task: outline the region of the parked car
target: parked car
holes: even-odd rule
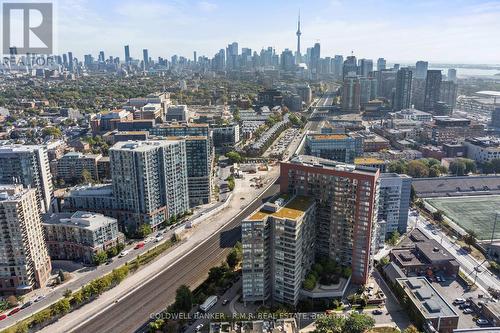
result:
[[[196,326],[196,331],[198,332],[202,330],[200,329],[202,329],[204,325],[202,324],[200,324]]]
[[[467,308],[465,309],[464,309],[463,313],[466,314],[472,314],[474,312],[471,308]]]
[[[21,306],[21,309],[24,309],[31,306],[33,303],[32,301],[29,301],[25,303]]]
[[[222,305],[225,305],[229,302],[228,299],[224,299],[222,302]]]
[[[466,300],[462,298],[456,298],[453,302],[454,305],[458,305],[462,304],[466,302]]]
[[[44,299],[46,297],[43,295],[41,295],[37,297],[34,301],[34,302],[38,302]]]
[[[19,307],[17,307],[13,309],[8,313],[8,317],[9,316],[13,315],[21,310],[21,308]]]
[[[137,250],[138,249],[140,249],[144,247],[145,245],[145,243],[144,242],[140,242],[133,248]]]
[[[488,325],[489,323],[489,321],[485,319],[481,318],[480,318],[478,319],[477,319],[476,323],[479,325]]]
[[[379,315],[383,314],[383,311],[379,310],[380,309],[376,309],[372,311],[372,314],[375,315]]]

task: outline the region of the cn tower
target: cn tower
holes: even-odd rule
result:
[[[296,54],[297,62],[300,62],[301,58],[301,53],[300,40],[301,36],[300,23],[300,12],[299,10],[298,19],[298,28],[296,33],[297,39],[297,49]]]

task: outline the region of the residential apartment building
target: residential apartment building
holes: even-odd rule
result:
[[[87,264],[93,263],[93,256],[100,251],[104,251],[124,241],[124,235],[119,232],[118,223],[116,219],[92,212],[78,211],[74,213],[69,213],[47,214],[44,216],[43,227],[46,237],[46,241],[51,259],[80,261]]]
[[[57,172],[56,179],[71,183],[78,183],[82,181],[82,174],[85,169],[88,172],[93,180],[97,181],[99,180],[98,163],[99,159],[102,158],[102,154],[87,154],[85,155],[79,152],[70,152],[65,154],[61,159],[57,160],[57,166],[56,168]]]
[[[352,268],[351,282],[365,285],[372,267],[372,255],[376,249],[376,222],[377,218],[379,171],[373,168],[359,167],[305,155],[299,155],[287,163],[281,163],[280,189],[282,193],[301,195],[314,198],[316,205],[315,248],[316,254],[334,259],[340,264]]]
[[[406,175],[401,175],[394,173],[382,173],[379,178],[380,182],[379,188],[378,219],[380,228],[379,233],[382,244],[390,233],[397,231],[402,234],[407,232],[408,215],[410,200],[411,184],[412,178]]]
[[[109,151],[113,192],[117,209],[129,211],[134,217],[132,223],[136,226],[143,223],[149,224],[154,228],[171,217],[181,215],[189,211],[189,202],[186,157],[186,144],[184,140],[159,140],[157,141],[140,141],[120,142],[114,145]]]
[[[472,159],[479,163],[484,163],[489,162],[494,159],[500,159],[500,139],[492,137],[479,137],[475,138],[468,138],[464,141],[464,145],[466,148],[467,158]]]
[[[210,127],[212,134],[213,143],[215,148],[218,152],[224,153],[234,148],[234,147],[240,140],[240,126],[236,122],[232,124],[222,125],[214,125]]]
[[[276,199],[266,203],[242,221],[243,273],[243,301],[248,302],[263,302],[269,299],[274,302],[296,305],[299,299],[299,292],[305,277],[313,262],[314,256],[314,236],[315,203],[313,199],[302,196],[295,196],[291,198],[286,194]]]
[[[168,137],[196,136],[204,136],[211,137],[210,135],[209,124],[197,124],[175,123],[170,124],[162,124],[158,126],[148,129],[150,135]]]
[[[363,137],[356,134],[307,134],[305,142],[305,154],[346,163],[353,163],[355,158],[361,156],[363,153]]]
[[[24,294],[38,288],[45,286],[50,276],[51,264],[44,238],[38,203],[37,192],[34,188],[28,189],[19,184],[15,185],[0,185],[0,291],[0,295],[15,294]]]
[[[454,118],[446,116],[435,116],[433,123],[424,124],[423,131],[424,138],[435,144],[454,143],[465,140],[465,138],[476,137],[480,137],[484,135],[484,126],[480,124],[472,123],[470,119],[460,118]]]
[[[213,155],[209,138],[205,136],[191,136],[184,138],[186,145],[186,161],[188,185],[188,191],[190,207],[211,203],[212,191],[212,177]]]
[[[25,187],[30,187],[36,189],[40,210],[42,213],[51,211],[51,204],[53,196],[53,191],[52,176],[50,172],[50,167],[47,152],[43,146],[27,145],[7,145],[5,146],[0,146],[0,184],[21,184]]]

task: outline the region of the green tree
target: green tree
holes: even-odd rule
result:
[[[434,165],[429,168],[429,177],[439,177],[441,174],[441,170],[439,166],[438,165]]]
[[[420,333],[420,331],[413,325],[411,325],[409,326],[401,332],[404,333]]]
[[[83,169],[82,173],[81,174],[80,181],[82,184],[86,184],[93,183],[94,180],[91,174],[87,169]]]
[[[231,151],[227,153],[226,154],[225,156],[233,163],[240,163],[244,160],[243,159],[239,153],[235,151]]]
[[[470,229],[466,230],[467,234],[463,237],[464,241],[468,246],[470,252],[471,246],[475,246],[477,238],[477,234],[474,230]]]
[[[460,159],[464,162],[465,166],[465,173],[467,174],[471,173],[475,173],[477,169],[476,163],[474,160],[468,159],[462,158],[464,159]]]
[[[190,311],[193,305],[193,295],[190,289],[185,285],[181,285],[177,290],[176,292],[175,303],[175,308],[176,310],[186,312],[186,313]]]
[[[388,256],[384,257],[381,259],[380,259],[379,263],[382,267],[388,264],[389,264],[390,261],[388,257],[386,257]]]
[[[456,176],[464,176],[466,173],[466,165],[464,161],[460,159],[458,159],[451,162],[449,168],[450,173]]]
[[[64,297],[69,298],[72,296],[72,291],[70,289],[66,289],[63,294]]]
[[[82,303],[84,300],[84,296],[82,290],[79,290],[74,293],[73,292],[72,298],[72,302],[77,305]]]
[[[143,224],[141,224],[138,229],[138,235],[140,238],[144,238],[151,234],[152,232],[151,226],[149,224],[145,223]]]
[[[438,210],[432,213],[432,215],[433,219],[438,222],[442,222],[444,219],[443,212],[440,210]]]
[[[402,174],[406,174],[408,171],[406,162],[405,162],[402,160],[397,160],[399,161],[394,161],[389,164],[388,167],[389,172],[394,173]]]
[[[48,310],[43,310],[35,313],[33,316],[33,322],[35,325],[39,325],[49,320],[51,316],[51,311],[47,309]]]
[[[50,307],[51,313],[54,316],[61,314],[63,314],[63,315],[69,312],[71,308],[69,300],[70,299],[64,298],[62,299],[61,299]]]
[[[309,273],[303,283],[303,288],[310,291],[314,289],[316,285],[317,282],[316,277],[314,274]]]
[[[107,253],[104,251],[98,251],[93,257],[93,261],[96,266],[97,264],[97,266],[102,264],[105,263],[108,258]]]
[[[242,260],[241,255],[236,248],[233,248],[226,258],[226,261],[228,265],[231,269],[234,269],[241,261]]]
[[[58,274],[58,276],[61,282],[65,281],[65,277],[64,273],[62,269],[59,269]]]
[[[56,127],[44,127],[42,131],[42,136],[45,137],[51,136],[55,138],[60,138],[62,135],[62,133],[60,129]]]
[[[210,282],[214,283],[219,284],[228,270],[225,265],[219,265],[221,266],[212,267],[209,271],[207,281]]]
[[[367,315],[354,312],[349,315],[346,320],[343,328],[345,333],[362,333],[374,327],[376,321],[371,317]]]
[[[428,177],[429,175],[429,168],[422,162],[418,160],[413,160],[409,162],[407,166],[408,170],[408,175],[415,178],[419,178]]]
[[[395,246],[398,242],[400,237],[400,233],[396,230],[391,233],[387,241],[391,246]]]
[[[322,316],[316,320],[316,328],[313,333],[344,333],[344,327],[346,321],[344,317],[339,315],[332,314],[327,316]]]

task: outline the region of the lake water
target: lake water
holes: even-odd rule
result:
[[[500,79],[500,76],[495,76],[495,74],[499,74],[500,70],[491,69],[471,68],[456,68],[457,72],[457,77],[459,78],[476,77],[485,77],[496,78]],[[443,75],[447,75],[448,69],[449,68],[428,68],[431,69],[438,69],[442,70],[443,74]]]

